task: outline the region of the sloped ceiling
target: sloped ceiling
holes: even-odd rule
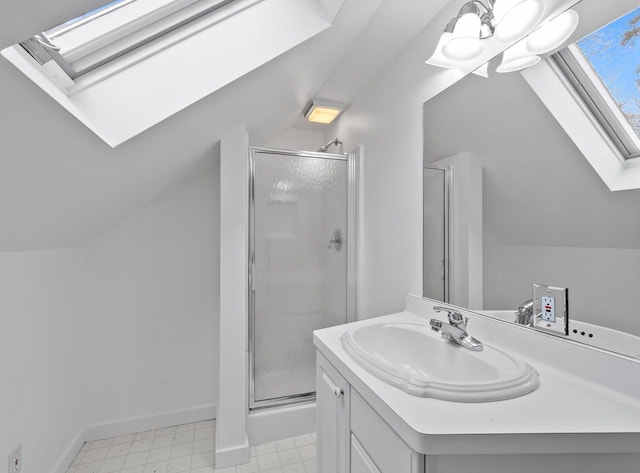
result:
[[[640,219],[636,219],[640,190],[611,192],[600,179],[571,140],[531,89],[520,74],[502,74],[487,80],[473,76],[468,76],[426,104],[424,108],[425,126],[425,160],[429,162],[470,150],[478,159],[483,169],[483,203],[485,227],[504,244],[567,247],[616,248],[640,248]]]
[[[236,0],[206,16],[123,56],[71,82],[60,69],[57,74],[53,61],[40,67],[21,46],[15,45],[0,52],[4,56],[66,109],[112,147],[116,146],[281,55],[331,27],[344,4],[344,0]],[[379,5],[379,0],[371,1],[354,0],[354,4],[359,3],[359,24],[353,24],[353,31],[357,32]]]
[[[403,0],[401,9],[394,0],[381,0],[379,9],[363,8],[363,3],[371,5],[372,0],[347,0],[333,27],[114,149],[107,146],[5,60],[0,60],[0,106],[0,251],[9,251],[82,246],[128,216],[155,196],[174,186],[213,156],[218,139],[227,131],[242,123],[246,124],[254,143],[261,144],[297,124],[303,106],[310,97],[321,96],[349,103],[361,87],[372,79],[429,21],[447,1]],[[0,47],[5,47],[103,2],[30,0],[26,2],[4,2],[0,8]]]

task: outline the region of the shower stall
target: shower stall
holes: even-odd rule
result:
[[[249,262],[249,408],[254,409],[310,401],[315,398],[315,353],[312,341],[312,332],[317,329],[348,322],[355,319],[355,249],[357,161],[355,154],[335,154],[279,150],[253,147],[250,154]]]

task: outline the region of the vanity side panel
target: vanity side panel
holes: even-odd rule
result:
[[[537,455],[533,454],[519,455],[453,455],[430,457],[430,468],[427,473],[459,473],[465,471],[476,473],[554,473],[558,472],[567,473],[638,473],[640,469],[640,454],[541,454]]]
[[[419,454],[412,450],[354,389],[351,394],[351,431],[368,456],[375,464],[381,473],[424,473],[424,456]]]

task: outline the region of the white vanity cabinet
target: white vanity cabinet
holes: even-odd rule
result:
[[[344,326],[330,327],[314,332],[314,343],[317,349],[317,415],[318,473],[462,473],[640,473],[640,364],[541,334],[532,333],[488,320],[474,320],[474,330],[485,343],[506,341],[514,351],[530,342],[527,337],[537,337],[529,358],[540,376],[541,384],[535,392],[504,401],[471,403],[453,402],[414,396],[383,381],[369,372],[349,355],[341,341],[347,330],[367,325],[393,323],[424,323],[418,314],[428,312],[424,302],[416,301],[422,305],[415,310],[361,321]],[[561,359],[564,370],[552,365]]]
[[[357,392],[321,354],[317,352],[317,391],[316,395],[318,422],[318,473],[424,473],[424,456],[415,452],[403,442],[400,438]]]

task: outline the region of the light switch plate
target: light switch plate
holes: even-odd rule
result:
[[[559,287],[537,284],[533,284],[534,318],[534,328],[543,331],[559,335],[568,336],[568,322],[569,318],[568,305],[568,288]]]

